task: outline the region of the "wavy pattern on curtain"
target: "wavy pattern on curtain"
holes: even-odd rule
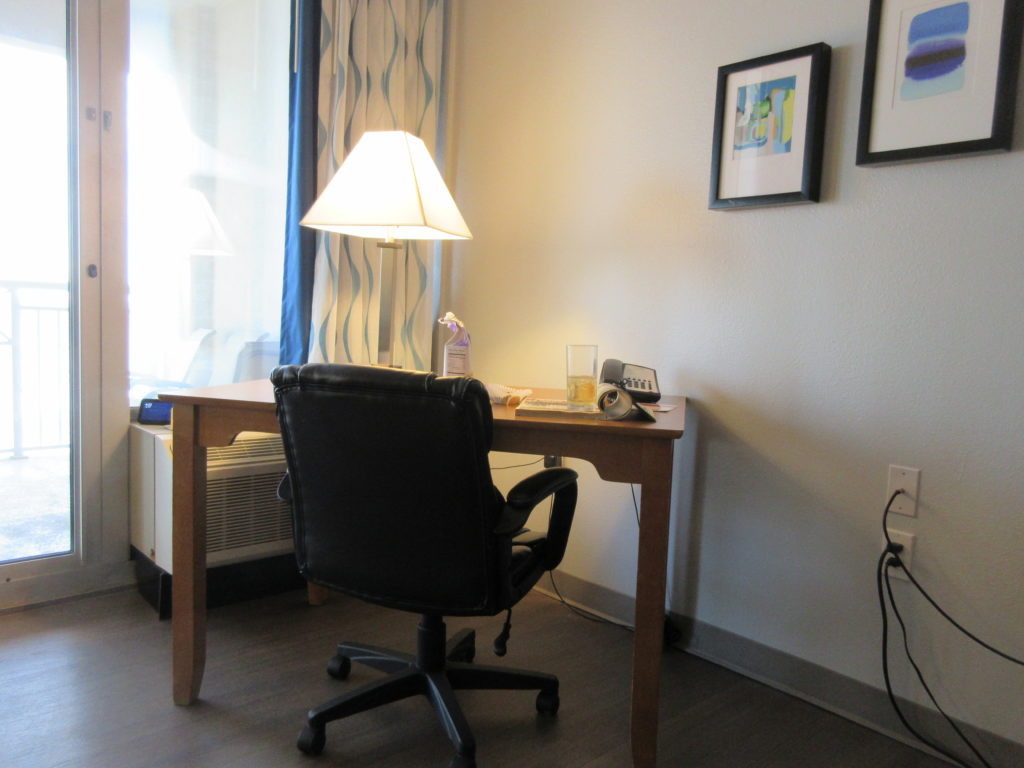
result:
[[[318,135],[318,190],[322,190],[353,146],[366,130],[405,130],[422,138],[438,160],[447,27],[447,0],[323,0]],[[319,234],[313,297],[310,361],[373,363],[377,357],[379,253],[374,240]],[[401,319],[395,330],[395,363],[407,368],[428,370],[435,318],[432,304],[435,243],[408,241],[404,250],[396,251],[396,303]]]

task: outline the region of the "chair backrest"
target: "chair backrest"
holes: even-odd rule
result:
[[[493,532],[503,500],[492,484],[488,458],[492,435],[492,414],[485,387],[477,380],[362,366],[311,364],[278,368],[271,374],[292,488],[297,558],[301,572],[312,581],[382,604],[414,611],[461,615],[498,611],[498,544]]]

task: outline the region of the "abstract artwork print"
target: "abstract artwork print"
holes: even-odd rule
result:
[[[767,156],[789,153],[792,149],[793,125],[796,85],[796,76],[789,76],[760,83],[745,85],[737,89],[737,97],[733,149],[733,158],[743,155]]]
[[[909,24],[905,26],[907,51],[900,91],[900,100],[907,101],[927,98],[963,89],[965,82],[965,63],[968,57],[967,34],[970,23],[970,2],[958,2],[917,13],[908,13]]]

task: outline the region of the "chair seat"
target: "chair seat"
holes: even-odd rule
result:
[[[512,546],[510,565],[510,577],[513,585],[530,585],[521,591],[523,595],[537,582],[539,576],[543,573],[544,569],[542,564],[544,552],[543,544],[536,547]]]

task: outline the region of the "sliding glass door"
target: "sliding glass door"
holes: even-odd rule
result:
[[[0,500],[0,608],[48,599],[119,582],[127,572],[126,472],[116,469],[127,450],[117,432],[116,403],[123,403],[127,423],[127,379],[125,367],[123,316],[123,228],[123,163],[117,157],[123,149],[123,106],[125,7],[123,0],[0,0],[0,102],[5,110],[0,131]],[[100,31],[108,30],[106,45]]]
[[[0,101],[8,116],[0,125],[0,259],[0,497],[6,500],[0,507],[0,563],[73,552],[71,416],[71,356],[69,314],[71,186],[69,176],[69,75],[65,0],[37,0],[34,4],[0,2],[0,73]]]

